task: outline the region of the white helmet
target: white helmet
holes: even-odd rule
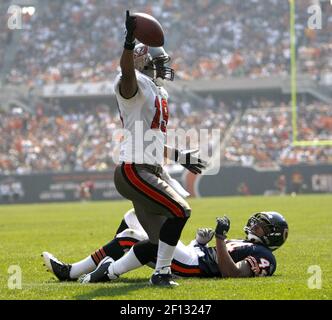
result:
[[[164,66],[171,60],[170,56],[167,54],[163,47],[149,47],[141,43],[136,45],[134,51],[134,60],[135,68],[153,79],[162,78],[160,79],[172,81],[174,80],[174,70],[169,67]]]

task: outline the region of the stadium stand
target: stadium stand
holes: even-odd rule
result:
[[[84,96],[72,102],[73,108],[61,108],[55,100],[43,101],[43,97],[33,95],[32,89],[42,90],[45,84],[75,84],[98,83],[106,80],[111,82],[118,71],[119,57],[122,49],[124,13],[128,6],[121,0],[112,0],[112,5],[108,0],[37,1],[36,14],[23,16],[24,29],[12,36],[12,32],[4,24],[0,25],[0,42],[7,44],[0,47],[0,69],[7,85],[12,89],[26,87],[25,99],[31,110],[16,105],[1,111],[1,93],[0,98],[0,174],[43,172],[57,172],[106,170],[115,164],[111,158],[118,153],[117,143],[110,143],[113,132],[120,127],[120,121],[111,102],[94,102],[93,108],[76,108],[86,102]],[[136,1],[133,10],[151,13],[162,23],[166,34],[166,47],[173,59],[172,64],[181,83],[196,81],[228,79],[243,79],[243,83],[263,77],[267,80],[280,75],[280,83],[290,72],[289,9],[288,1],[270,0],[198,0],[190,1],[170,0]],[[332,147],[292,147],[292,118],[288,93],[280,86],[272,99],[250,99],[246,97],[239,101],[235,92],[227,99],[220,98],[219,92],[193,99],[191,93],[179,92],[177,99],[171,100],[169,106],[171,114],[169,128],[221,129],[223,142],[223,165],[234,165],[268,167],[306,163],[332,163]],[[332,74],[332,60],[331,27],[332,7],[323,2],[323,23],[325,27],[321,30],[308,30],[307,25],[307,8],[313,0],[297,1],[296,31],[299,72],[307,74],[317,83],[327,74]],[[324,101],[302,102],[298,107],[298,139],[308,141],[332,139],[331,114],[332,103],[327,97]],[[0,8],[7,8],[11,0],[1,1]],[[9,55],[13,58],[4,66],[4,57]],[[236,130],[230,131],[235,120],[237,124]],[[6,88],[4,96],[9,96],[10,89]],[[1,10],[2,18],[7,10]]]
[[[273,104],[273,102],[269,102],[265,102],[261,108],[257,109],[250,108],[245,112],[230,141],[226,148],[225,157],[225,162],[246,166],[272,167],[276,163],[283,165],[293,165],[302,163],[315,164],[332,163],[332,149],[325,147],[292,147],[292,137],[291,110],[290,106],[286,104],[280,105],[270,108],[262,107]],[[299,107],[299,136],[302,140],[311,141],[315,140],[332,139],[332,131],[331,123],[332,119],[331,106],[316,102],[314,105],[309,106],[303,105]]]
[[[289,69],[290,48],[289,33],[289,10],[288,1],[268,0],[263,1],[251,0],[244,1],[240,0],[210,0],[200,1],[160,0],[152,3],[144,0],[138,2],[136,10],[150,13],[160,20],[165,29],[167,40],[166,46],[173,58],[173,64],[180,79],[188,79],[221,78],[231,76],[244,76],[257,77],[287,74]],[[107,0],[79,0],[74,3],[66,1],[43,1],[34,17],[26,17],[21,39],[17,43],[16,58],[7,77],[8,83],[19,84],[30,82],[37,86],[45,83],[74,82],[97,82],[112,78],[117,69],[123,34],[123,14],[126,8],[123,1],[113,0],[111,6]],[[324,7],[324,22],[327,27],[320,31],[308,30],[306,26],[308,0],[298,2],[297,13],[298,17],[296,27],[299,51],[299,69],[316,77],[322,72],[332,71],[330,36],[331,32],[331,6]]]
[[[118,153],[118,143],[112,138],[115,130],[121,128],[121,123],[118,115],[108,105],[99,105],[94,110],[76,111],[66,111],[53,108],[49,112],[41,110],[36,116],[15,109],[9,114],[2,113],[0,125],[0,174],[59,171],[102,171],[114,166],[114,158]],[[332,148],[320,147],[291,147],[292,130],[291,123],[291,110],[289,104],[276,105],[274,101],[262,99],[255,108],[245,108],[240,121],[225,148],[223,164],[234,165],[268,167],[272,167],[277,164],[282,165],[292,165],[302,163],[332,163]],[[208,129],[211,136],[211,129],[220,129],[223,139],[232,122],[241,112],[225,106],[225,102],[221,101],[214,110],[206,109],[200,112],[196,109],[190,111],[189,116],[179,107],[176,115],[172,116],[168,127],[169,131],[175,130],[180,127],[185,130],[194,129]],[[299,133],[302,140],[323,139],[332,139],[332,113],[331,106],[317,102],[312,105],[299,107]],[[198,141],[191,141],[191,147],[198,147]],[[172,105],[174,111],[178,106]]]
[[[55,112],[52,107],[51,114],[45,114],[41,109],[36,116],[26,113],[19,109],[14,109],[10,114],[2,113],[0,125],[0,174],[16,173],[21,174],[34,172],[71,171],[99,171],[106,170],[113,166],[118,152],[119,143],[115,140],[113,135],[116,129],[121,129],[121,122],[118,114],[114,114],[108,106],[100,105],[93,110],[82,112]],[[206,128],[204,129],[220,128],[224,133],[234,117],[231,113],[223,112],[216,110],[207,110],[202,113],[194,112],[188,117],[182,115],[173,117],[168,128],[170,131],[179,127],[179,124],[183,130]],[[197,147],[198,140],[194,142],[194,147]]]

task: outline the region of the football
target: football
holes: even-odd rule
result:
[[[152,47],[159,47],[164,45],[164,33],[161,24],[152,16],[148,14],[144,13],[134,13],[131,15],[136,17],[136,28],[134,32],[135,38],[145,45]]]

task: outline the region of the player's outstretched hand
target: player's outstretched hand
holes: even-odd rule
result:
[[[226,216],[222,217],[219,217],[215,220],[217,220],[217,225],[215,231],[215,237],[221,239],[221,240],[225,240],[227,236],[227,234],[230,228],[230,221],[228,217]]]
[[[133,50],[135,46],[135,40],[134,33],[136,26],[136,17],[130,15],[130,13],[128,9],[126,12],[126,21],[125,23],[126,27],[126,31],[125,48],[131,50]]]
[[[213,236],[214,236],[215,232],[213,229],[209,228],[199,228],[196,233],[196,239],[197,243],[201,245],[205,245],[212,240]]]
[[[189,150],[177,151],[175,161],[177,161],[178,162],[188,170],[194,174],[201,174],[204,169],[206,168],[207,164],[206,160],[201,159],[199,155],[197,155],[197,154],[199,150],[197,149],[193,149],[195,150]]]

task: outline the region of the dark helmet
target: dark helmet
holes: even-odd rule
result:
[[[246,227],[245,225],[244,230],[247,235],[247,240],[257,243],[260,243],[267,247],[272,251],[280,247],[286,240],[288,236],[288,225],[285,219],[280,213],[276,212],[260,212],[251,216],[248,221]],[[264,235],[258,236],[253,230],[255,225],[259,225],[264,231]]]
[[[134,58],[135,68],[139,70],[140,72],[144,73],[152,78],[156,78],[165,79],[170,81],[174,81],[174,71],[172,68],[165,66],[171,59],[169,55],[168,55],[163,47],[149,47],[141,43],[135,46],[134,53]]]

